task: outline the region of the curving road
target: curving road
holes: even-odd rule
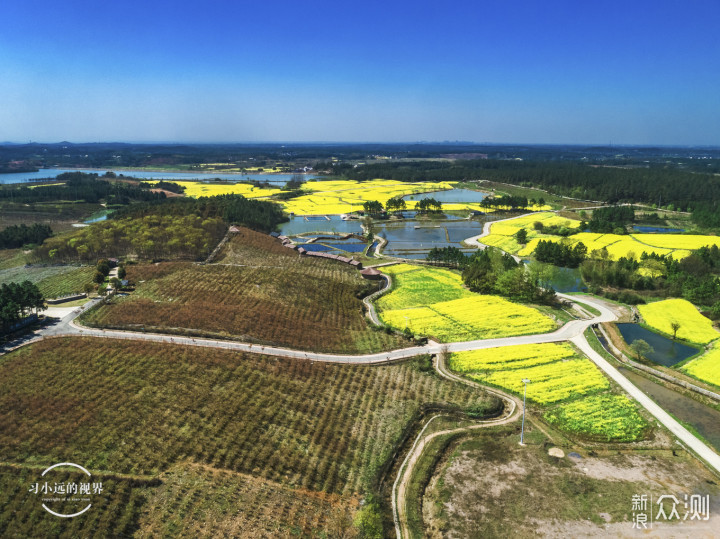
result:
[[[346,364],[371,364],[386,363],[425,354],[437,355],[442,353],[473,350],[516,345],[568,341],[573,343],[601,369],[661,423],[720,474],[720,456],[681,425],[635,386],[590,346],[584,336],[584,331],[593,324],[613,321],[618,318],[603,302],[589,296],[583,296],[582,301],[598,310],[600,314],[586,320],[573,320],[554,332],[514,337],[440,344],[434,343],[374,354],[350,355],[319,353],[246,343],[138,332],[94,329],[78,325],[74,320],[82,312],[94,306],[98,301],[90,302],[64,318],[57,324],[39,331],[35,338],[76,335],[106,338],[139,340],[223,349],[291,358]],[[557,295],[572,302],[574,297],[563,294]]]
[[[39,339],[75,335],[105,338],[139,340],[240,351],[283,357],[347,364],[371,364],[386,363],[425,354],[441,356],[446,352],[464,351],[506,346],[566,341],[572,342],[591,360],[683,443],[712,468],[720,474],[720,456],[686,429],[635,386],[589,345],[584,335],[585,330],[593,324],[614,321],[618,318],[601,300],[588,296],[583,296],[582,301],[598,310],[600,314],[586,320],[573,320],[554,332],[514,337],[440,344],[435,343],[374,354],[350,355],[316,353],[247,343],[139,332],[95,329],[81,326],[74,321],[82,312],[95,306],[100,300],[94,300],[63,318],[57,323],[38,331],[33,339],[22,342],[20,346]],[[415,462],[423,450],[417,448],[418,438],[409,458],[399,471],[407,478],[412,472],[412,466],[406,466],[407,462]],[[402,538],[407,530],[403,521],[404,510],[398,511],[394,504],[394,515],[399,523],[398,536]],[[501,422],[512,421],[517,407],[513,406],[509,416],[474,427],[480,428]],[[439,373],[458,382],[467,383],[463,379],[443,370],[442,364],[437,366]],[[557,295],[572,302],[574,297],[562,294]],[[403,479],[398,477],[397,485],[403,485]]]

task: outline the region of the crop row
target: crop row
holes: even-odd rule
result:
[[[152,491],[139,522],[139,535],[147,537],[230,537],[253,536],[273,537],[298,535],[308,537],[338,534],[337,525],[351,526],[354,509],[351,498],[322,493],[313,493],[249,475],[220,470],[197,464],[180,464],[163,474],[163,483]]]
[[[527,397],[538,403],[545,404],[552,403],[578,396],[603,390],[609,387],[608,381],[596,367],[586,358],[576,358],[535,366],[509,370],[496,371],[487,376],[474,374],[470,376],[482,381],[508,389],[519,394],[523,393],[523,378],[531,381],[527,386]]]
[[[83,291],[83,285],[91,283],[95,271],[94,267],[87,266],[83,267],[71,266],[53,266],[49,267],[20,267],[0,270],[0,284],[28,280],[37,285],[44,297],[53,298]]]
[[[330,365],[200,348],[88,338],[51,339],[25,347],[7,355],[0,368],[4,383],[0,390],[0,449],[6,461],[44,463],[62,462],[71,454],[78,464],[115,473],[154,475],[186,460],[260,477],[287,485],[334,493],[358,493],[390,454],[407,424],[424,403],[454,403],[461,406],[495,407],[496,400],[464,386],[420,372],[411,362],[380,367]]]
[[[153,330],[237,338],[263,344],[332,352],[368,352],[400,347],[404,342],[401,338],[374,330],[367,325],[358,296],[371,292],[371,287],[352,267],[331,261],[308,259],[280,246],[276,240],[256,232],[246,231],[233,238],[223,252],[221,263],[201,266],[188,263],[166,263],[128,266],[128,278],[137,285],[135,292],[92,311],[84,318],[86,322],[99,327],[144,328]]]
[[[120,479],[97,472],[93,472],[92,481],[102,483],[103,493],[91,496],[92,509],[75,518],[59,518],[48,513],[42,506],[44,497],[53,497],[29,491],[35,483],[42,484],[47,480],[50,485],[57,483],[83,483],[87,478],[83,473],[61,472],[52,472],[50,476],[42,477],[43,467],[18,467],[5,465],[0,468],[0,537],[127,537],[137,528],[139,517],[148,492],[152,489],[154,482],[140,479]],[[56,512],[72,513],[82,509],[84,503],[45,502]]]

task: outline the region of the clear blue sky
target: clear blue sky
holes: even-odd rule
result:
[[[0,141],[199,141],[421,141],[463,140],[485,142],[720,145],[720,4],[718,0],[493,1],[274,1],[68,1],[4,0],[0,36]]]

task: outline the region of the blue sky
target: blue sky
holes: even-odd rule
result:
[[[130,1],[118,2],[7,0],[0,7],[4,22],[0,38],[0,141],[311,141],[421,141],[464,140],[480,142],[720,145],[720,1],[586,1],[377,2],[279,1]]]

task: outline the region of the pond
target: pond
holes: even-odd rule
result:
[[[553,267],[553,274],[550,280],[551,286],[558,292],[564,293],[579,292],[586,292],[588,288],[584,285],[579,268],[571,268]]]
[[[688,424],[697,430],[716,450],[720,451],[720,412],[690,398],[654,382],[624,367],[618,369],[637,387],[648,395],[665,410],[673,415],[679,420]]]
[[[87,224],[93,223],[101,221],[107,220],[107,216],[115,210],[104,209],[94,213],[87,219],[83,222]]]
[[[96,169],[41,169],[36,172],[29,172],[0,174],[0,184],[7,184],[31,182],[49,178],[53,179],[62,173],[71,172],[77,172],[96,173],[103,176],[107,171],[111,171],[118,175],[143,179],[186,180],[213,180],[217,178],[233,182],[256,180],[276,185],[283,185],[289,181],[294,174],[267,174],[253,173],[244,175],[239,173],[210,173],[188,172],[173,172],[130,170]],[[322,180],[311,175],[305,175],[305,180],[313,179]]]
[[[618,323],[617,326],[623,338],[629,345],[636,340],[641,339],[645,341],[653,348],[653,352],[647,355],[647,358],[663,366],[670,367],[698,353],[697,349],[674,341],[651,331],[637,324],[631,323]]]
[[[468,203],[472,202],[477,203],[481,202],[488,194],[483,192],[466,189],[453,189],[426,193],[406,195],[402,200],[409,201],[415,201],[423,199],[432,198],[442,203]]]
[[[636,225],[632,227],[636,231],[644,233],[680,233],[685,231],[685,229],[677,228],[658,227],[652,226],[644,226]]]

